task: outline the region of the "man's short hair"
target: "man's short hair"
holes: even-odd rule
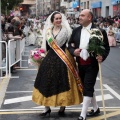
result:
[[[94,16],[91,10],[89,13],[91,16],[93,21]]]

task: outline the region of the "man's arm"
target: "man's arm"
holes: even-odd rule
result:
[[[74,56],[75,46],[74,36],[75,34],[75,30],[73,30],[72,34],[68,43],[68,49],[70,53]]]

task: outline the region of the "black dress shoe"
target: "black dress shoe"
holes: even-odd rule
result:
[[[85,119],[81,116],[80,117],[79,116],[77,120],[87,120]]]
[[[100,114],[100,110],[99,107],[95,113],[94,110],[92,110],[89,112],[87,114],[88,117],[97,116]]]
[[[62,111],[60,110],[58,111],[58,115],[63,116],[65,115],[65,106]]]

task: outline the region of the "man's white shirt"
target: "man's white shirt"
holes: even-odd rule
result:
[[[82,49],[87,49],[89,41],[90,36],[90,32],[89,32],[91,28],[92,24],[91,22],[87,27],[83,27],[81,31],[80,44],[79,48]]]
[[[80,57],[84,59],[82,60],[87,60],[87,59],[89,56],[89,54],[87,50],[90,36],[90,31],[92,24],[91,22],[87,27],[83,27],[81,31],[80,44],[79,48],[82,49],[80,53]]]

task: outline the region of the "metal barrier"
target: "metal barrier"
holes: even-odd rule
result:
[[[11,39],[13,40],[9,40],[8,44],[8,48],[9,60],[9,77],[12,77],[11,74],[11,67],[17,63],[20,62],[20,67],[21,67],[22,53],[24,52],[25,44],[25,39],[21,40],[17,40]],[[17,78],[15,77],[19,78],[19,76],[12,76],[14,77],[12,78]]]
[[[0,64],[1,66],[0,65],[1,73],[3,68],[4,70],[5,68],[5,75],[6,73],[5,77],[1,76],[0,78],[4,78],[8,77],[8,57],[7,46],[7,42],[5,41],[0,41],[1,46],[4,44],[5,44],[5,52],[6,56],[5,54],[6,57],[5,62],[5,66],[2,66],[2,64]],[[0,74],[2,75],[2,73]],[[2,49],[3,48],[1,48],[1,49]],[[3,52],[3,51],[2,50],[2,52]]]
[[[22,63],[23,59],[22,61],[22,55],[24,55],[25,47],[25,38],[23,38],[20,42],[20,57],[21,59],[20,64],[20,68],[24,68],[26,67],[22,67]]]

